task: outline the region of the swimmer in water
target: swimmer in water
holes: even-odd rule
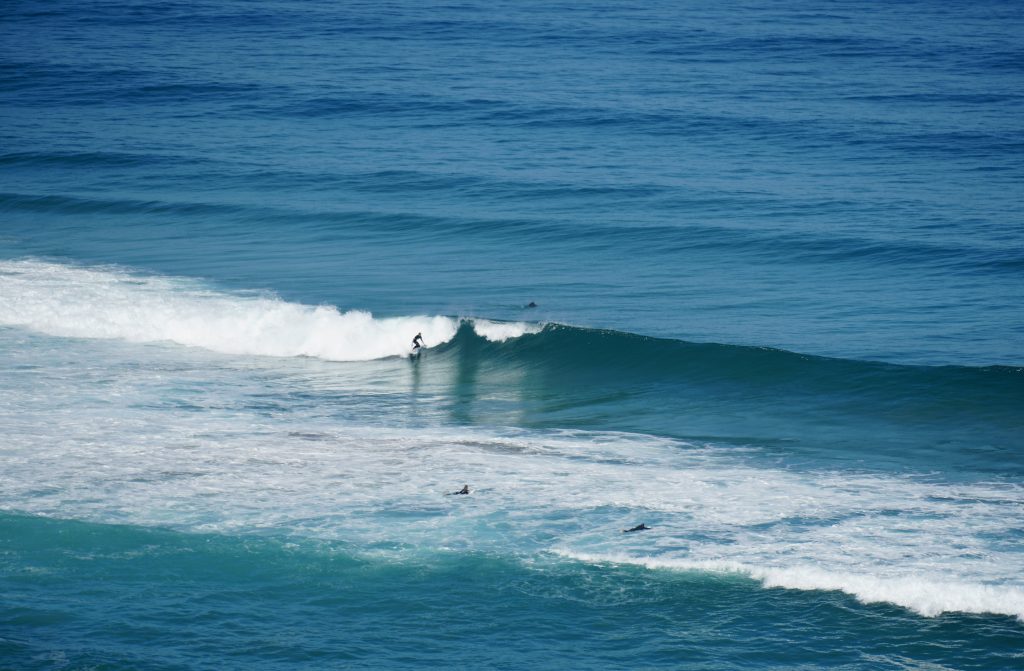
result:
[[[648,530],[651,528],[642,523],[632,528],[623,530],[621,531],[624,533],[635,532],[637,531]]]
[[[468,485],[464,485],[462,489],[458,491],[454,492],[450,492],[445,495],[466,495],[470,494],[470,491]]]

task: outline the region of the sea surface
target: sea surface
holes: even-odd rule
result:
[[[1024,8],[1017,0],[852,2],[263,0],[244,1],[6,0],[0,10],[0,670],[556,669],[1007,670],[1024,668]],[[410,355],[416,333],[427,347]]]

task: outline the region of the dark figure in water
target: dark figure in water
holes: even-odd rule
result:
[[[534,308],[538,307],[536,303],[532,301],[524,307],[529,308]]]
[[[412,344],[414,351],[420,349],[423,345],[422,334],[418,333],[414,338]]]
[[[446,495],[468,495],[470,492],[468,485],[464,485],[462,489],[458,491],[454,492],[447,493]]]
[[[651,528],[642,523],[632,528],[623,530],[621,531],[624,533],[635,532],[637,531],[648,530]]]

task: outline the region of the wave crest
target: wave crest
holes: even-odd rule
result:
[[[246,296],[213,291],[187,279],[136,275],[114,268],[85,268],[31,260],[0,262],[0,325],[22,327],[55,336],[120,339],[132,342],[171,342],[227,354],[286,357],[306,356],[335,361],[361,361],[408,354],[413,335],[421,332],[429,347],[444,344],[455,338],[461,319],[444,316],[411,316],[376,318],[365,310],[339,311],[335,306],[294,304],[272,296]],[[491,341],[501,341],[539,330],[540,326],[467,319],[477,333]]]
[[[563,551],[555,552],[567,558],[588,563],[621,564],[641,566],[645,568],[718,573],[732,573],[746,576],[758,581],[766,588],[780,588],[802,590],[835,590],[850,594],[862,603],[893,603],[927,617],[933,617],[949,612],[999,614],[1013,616],[1024,623],[1024,589],[1003,585],[996,586],[962,581],[915,577],[884,577],[840,571],[836,572],[810,566],[779,568],[751,566],[735,561],[693,560],[650,557],[632,557],[625,554],[594,554]]]

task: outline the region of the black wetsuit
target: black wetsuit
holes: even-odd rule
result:
[[[413,349],[418,349],[423,346],[422,345],[422,336],[418,334],[418,335],[414,337],[413,342]]]

